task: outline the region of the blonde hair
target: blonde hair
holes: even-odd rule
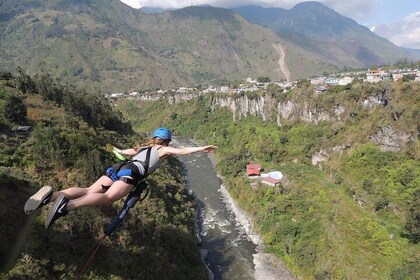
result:
[[[133,149],[137,152],[143,147],[151,147],[157,145],[168,146],[171,140],[156,138],[150,138],[148,142],[141,144],[136,145]]]

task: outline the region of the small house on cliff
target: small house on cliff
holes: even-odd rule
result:
[[[248,178],[256,178],[260,177],[261,173],[262,165],[260,164],[248,164],[246,167],[246,171]]]
[[[268,185],[272,186],[276,186],[280,185],[281,182],[280,179],[276,179],[271,177],[264,177],[266,178],[262,178],[262,183],[268,184]]]

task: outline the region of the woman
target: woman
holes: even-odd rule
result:
[[[194,147],[176,148],[168,146],[171,140],[171,132],[166,128],[158,128],[154,133],[153,137],[148,144],[140,146],[139,145],[132,149],[120,150],[114,148],[114,151],[132,157],[131,161],[113,165],[113,166],[107,169],[106,173],[88,188],[73,187],[61,191],[53,192],[51,186],[44,186],[35,194],[29,198],[25,204],[24,209],[27,214],[31,214],[37,209],[51,202],[55,201],[54,205],[47,216],[45,227],[48,228],[59,218],[65,215],[70,211],[81,207],[102,206],[110,206],[114,202],[126,196],[134,187],[137,183],[156,170],[160,165],[162,160],[171,155],[186,155],[197,152],[211,152],[218,148],[212,145],[199,147]]]

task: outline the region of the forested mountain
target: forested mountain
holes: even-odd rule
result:
[[[317,93],[314,87],[303,81],[294,89],[286,93],[279,87],[271,86],[264,90],[233,95],[220,93],[201,95],[191,99],[177,98],[170,94],[158,100],[133,102],[122,99],[118,104],[137,128],[153,127],[157,119],[163,121],[177,133],[218,145],[217,169],[225,179],[226,186],[239,205],[251,215],[255,226],[262,235],[268,252],[273,253],[280,257],[299,279],[417,279],[420,274],[419,261],[420,158],[419,133],[420,83],[400,81],[396,82],[384,82],[373,84],[356,81],[349,85],[332,87],[322,93]],[[251,163],[261,163],[265,172],[276,170],[282,172],[284,177],[280,186],[272,187],[249,179],[246,174],[245,166]]]
[[[233,11],[210,7],[193,7],[159,13],[146,13],[141,10],[135,10],[116,0],[59,0],[53,1],[5,0],[0,3],[0,59],[3,69],[14,71],[18,65],[31,75],[42,69],[70,84],[77,84],[91,91],[107,93],[223,83],[254,77],[265,76],[275,80],[293,80],[327,72],[334,72],[343,67],[363,67],[385,63],[392,63],[403,56],[400,49],[361,26],[318,3],[311,2],[299,4],[291,10],[252,8],[252,14],[246,9],[235,10],[249,20],[258,24],[252,24]]]
[[[226,80],[243,79],[250,76],[267,76],[277,80],[286,78],[279,69],[279,51],[274,47],[282,42],[271,30],[249,23],[238,15],[228,10],[209,7],[191,7],[180,10],[158,14],[148,14],[131,8],[117,1],[108,0],[104,1],[89,0],[83,1],[21,1],[1,1],[0,26],[0,62],[4,68],[14,72],[15,66],[20,66],[29,73],[34,73],[40,69],[44,69],[72,84],[83,84],[89,88],[109,92],[173,87],[213,83],[220,83]],[[305,66],[311,74],[324,70],[334,69],[310,55],[296,46],[290,46],[289,53],[304,58],[303,65],[290,70],[293,78],[303,76],[298,69]]]
[[[50,185],[56,190],[76,186],[88,186],[100,176],[108,166],[116,162],[110,151],[111,145],[119,147],[131,147],[147,138],[143,135],[135,134],[119,112],[115,111],[103,97],[65,86],[44,72],[32,77],[20,72],[16,74],[0,72],[0,219],[1,223],[0,234],[0,279],[75,279],[92,252],[93,247],[104,234],[104,230],[112,221],[122,206],[122,202],[117,202],[110,208],[93,208],[79,209],[71,213],[48,230],[43,227],[47,210],[38,211],[28,217],[23,210],[24,202],[43,185]],[[194,228],[195,216],[195,200],[187,194],[181,164],[175,159],[171,159],[161,169],[148,179],[151,190],[149,196],[135,207],[122,223],[101,247],[86,275],[91,279],[137,279],[140,274],[143,279],[207,279],[207,272],[197,249]]]
[[[389,64],[405,57],[403,49],[398,47],[389,41],[377,35],[364,26],[360,25],[355,21],[338,13],[318,2],[309,1],[300,3],[289,10],[278,8],[264,8],[256,6],[243,7],[235,9],[238,13],[251,22],[267,26],[277,33],[280,37],[295,43],[324,61],[340,66],[359,68],[368,67],[374,65]]]

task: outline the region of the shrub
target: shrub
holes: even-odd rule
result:
[[[26,122],[27,116],[27,110],[26,106],[20,97],[12,95],[6,99],[6,101],[4,110],[4,114],[6,118],[12,122],[20,124],[24,124]]]
[[[409,239],[414,243],[418,243],[420,240],[420,190],[419,190],[414,194],[414,198],[410,208],[407,215],[407,219],[405,227],[406,231],[407,229]]]
[[[391,275],[391,279],[396,280],[405,280],[420,279],[420,266],[416,263],[408,263],[404,265],[396,268],[392,271]]]

